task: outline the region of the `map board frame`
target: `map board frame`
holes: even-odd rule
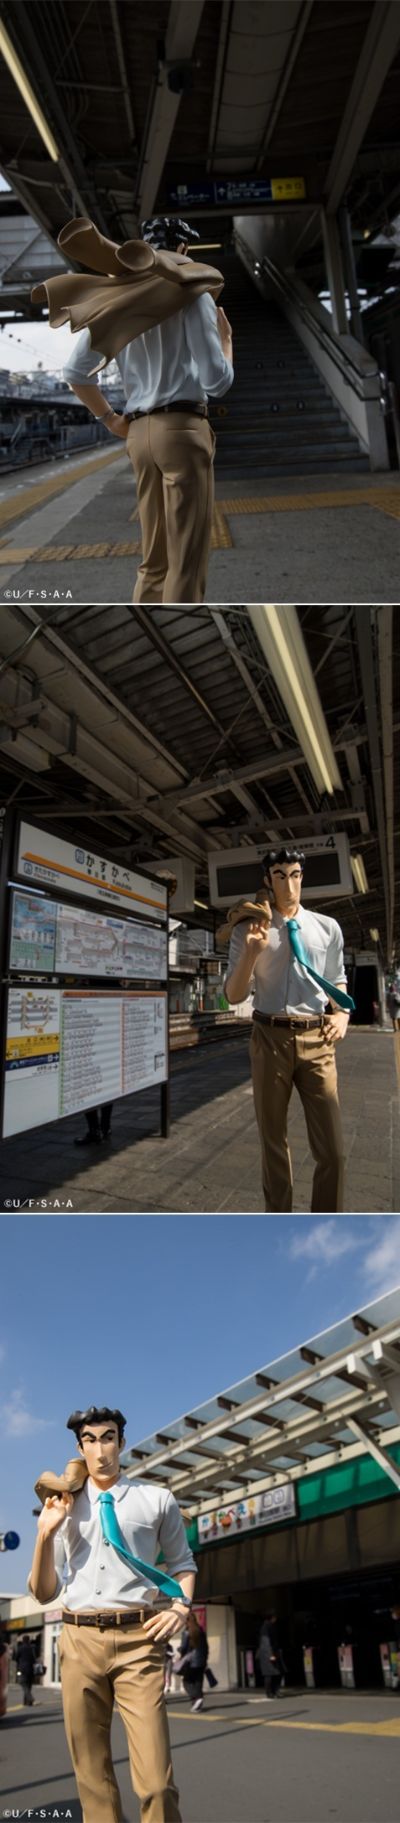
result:
[[[157,1085],[160,1089],[161,1136],[167,1139],[170,1129],[168,887],[140,868],[126,869],[109,852],[97,857],[77,833],[72,844],[69,833],[62,823],[51,830],[44,817],[39,825],[12,808],[6,814],[0,870],[0,1131],[2,1138],[13,1138],[56,1119],[61,1120],[89,1107],[89,1095],[76,1107],[63,1106],[65,1059],[60,1036],[68,1030],[68,1016],[82,1016],[82,1032],[95,1033],[95,1013],[104,1014],[107,1029],[113,1032],[116,1047],[120,1020],[120,1082],[129,1080],[129,1088],[102,1087],[98,1100],[119,1099]],[[56,965],[54,948],[54,967],[11,963],[12,912],[18,893],[28,895],[31,886],[32,900],[43,900],[44,928],[53,922],[56,936],[58,910],[78,914],[77,925],[86,918],[106,919],[118,942],[118,924],[126,935],[129,925],[143,935],[141,963],[145,958],[146,934],[153,933],[162,972],[126,975],[116,975]],[[58,1097],[57,1110],[5,1134],[7,1075],[7,1038],[16,1062],[10,1068],[28,1070],[31,1094],[40,1101],[38,1089],[42,1063],[46,1057],[46,1083],[50,1104]],[[149,1056],[152,1016],[154,1034],[164,1030],[159,1058],[154,1054],[155,1081],[131,1084],[129,1066],[133,1057],[132,1044],[142,1042],[142,1056]],[[20,1022],[28,1032],[25,1040],[9,1036],[19,1012],[18,993],[26,1012]],[[43,1027],[36,1021],[32,1039],[29,1035],[29,1012],[35,1017],[42,998]],[[44,870],[45,877],[37,877],[26,864],[27,851]],[[51,1032],[46,1053],[46,1020],[58,1028],[58,1050],[55,1032]],[[94,875],[87,872],[86,861],[97,867]],[[77,866],[71,864],[71,852],[80,857]],[[120,979],[129,980],[129,986],[121,988]],[[52,1072],[58,1081],[50,1085]],[[50,914],[46,922],[46,901]]]

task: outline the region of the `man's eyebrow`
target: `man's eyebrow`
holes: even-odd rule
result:
[[[81,1436],[85,1436],[88,1440],[93,1441],[101,1441],[105,1437],[109,1435],[113,1435],[113,1431],[110,1426],[108,1429],[102,1432],[100,1436],[96,1438],[95,1434],[85,1428],[85,1429],[81,1431]]]

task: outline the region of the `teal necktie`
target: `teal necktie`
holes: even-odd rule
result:
[[[99,1494],[100,1516],[103,1537],[107,1545],[112,1544],[130,1566],[156,1585],[162,1592],[189,1607],[191,1606],[190,1599],[184,1595],[178,1582],[163,1572],[158,1570],[132,1554],[126,1544],[118,1523],[112,1491],[108,1490]]]
[[[351,1011],[355,1011],[355,1004],[351,996],[329,982],[312,968],[304,951],[298,931],[298,923],[294,918],[287,921],[287,929],[291,948],[295,956],[308,973],[326,992],[337,1004],[341,1008]]]

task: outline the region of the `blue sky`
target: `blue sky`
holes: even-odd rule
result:
[[[1,1218],[0,1232],[3,1292],[0,1320],[0,1431],[1,1465],[0,1530],[15,1529],[22,1536],[19,1550],[0,1555],[0,1592],[24,1591],[35,1535],[33,1483],[45,1466],[60,1472],[73,1448],[64,1424],[70,1411],[92,1403],[118,1405],[126,1414],[128,1447],[296,1345],[400,1283],[400,1217],[217,1216],[197,1216],[102,1216]]]

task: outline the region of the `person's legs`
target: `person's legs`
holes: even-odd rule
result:
[[[250,1052],[255,1110],[262,1148],[262,1175],[266,1211],[290,1212],[292,1208],[292,1192],[293,1182],[290,1155],[287,1138],[287,1113],[292,1087],[292,1073],[294,1057],[293,1035],[273,1026],[264,1026],[254,1021],[250,1044]]]
[[[168,1724],[164,1696],[164,1645],[148,1639],[140,1627],[113,1633],[113,1658],[111,1670],[116,1703],[125,1726],[128,1742],[132,1783],[140,1801],[142,1823],[181,1823],[178,1791],[173,1779]]]
[[[113,1102],[111,1102],[102,1105],[100,1115],[100,1122],[101,1132],[104,1140],[108,1137],[110,1132],[111,1119],[111,1115],[113,1107]]]
[[[322,1031],[311,1031],[296,1039],[296,1063],[294,1073],[294,1081],[300,1095],[304,1109],[310,1146],[316,1165],[313,1182],[311,1212],[338,1212],[343,1210],[344,1180],[344,1148],[338,1094],[335,1046],[332,1041],[328,1041]]]
[[[275,1681],[271,1675],[266,1675],[264,1678],[264,1684],[265,1694],[270,1700],[275,1694],[274,1683]]]
[[[163,477],[164,501],[168,562],[162,600],[166,603],[184,602],[201,603],[205,598],[214,500],[214,477],[213,460],[216,440],[207,418],[189,412],[183,413],[156,414],[150,418],[150,441],[154,459]]]
[[[112,1763],[110,1739],[113,1704],[113,1687],[109,1672],[108,1643],[110,1633],[101,1634],[97,1628],[76,1628],[68,1623],[63,1630],[60,1643],[60,1662],[65,1728],[85,1823],[122,1823],[122,1805]]]
[[[150,426],[154,421],[149,415],[132,422],[129,429],[126,445],[135,476],[142,541],[142,556],[132,598],[133,602],[152,604],[161,603],[167,570],[167,550],[165,512],[162,474],[154,459],[150,443]]]
[[[25,1706],[32,1706],[34,1700],[32,1696],[32,1683],[27,1677],[23,1677],[23,1701]]]

